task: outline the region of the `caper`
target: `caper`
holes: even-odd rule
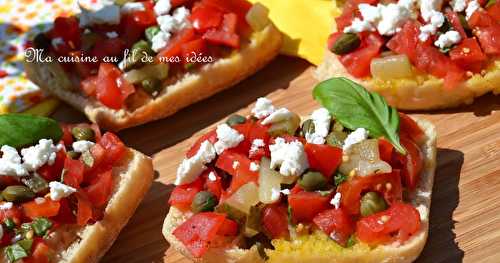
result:
[[[313,134],[315,131],[315,126],[313,120],[309,119],[305,121],[304,121],[301,128],[302,135],[305,136],[307,134]]]
[[[142,86],[145,91],[150,94],[153,95],[158,92],[161,88],[161,81],[155,78],[150,78],[143,80],[141,83]]]
[[[327,185],[327,181],[325,177],[319,172],[314,172],[310,171],[306,173],[298,180],[298,184],[304,189],[308,191],[313,191],[325,189]]]
[[[30,178],[22,179],[22,181],[25,185],[29,187],[29,189],[33,191],[35,193],[43,193],[47,191],[49,187],[47,181],[39,175],[36,174]]]
[[[143,40],[141,40],[137,42],[132,46],[132,54],[134,54],[134,52],[136,52],[135,54],[141,57],[144,55],[144,52],[151,55],[154,54],[154,53],[151,48],[147,41]]]
[[[2,192],[2,195],[4,199],[10,202],[21,201],[27,200],[32,198],[35,197],[35,193],[27,187],[25,186],[19,185],[15,185],[13,186],[9,186],[5,188]]]
[[[74,159],[78,159],[81,155],[81,153],[73,151],[69,151],[66,153],[69,158]]]
[[[347,138],[347,134],[345,132],[339,131],[335,131],[335,130],[328,134],[328,135],[326,138],[327,145],[328,144],[337,147],[342,147],[346,138]]]
[[[5,227],[9,230],[13,230],[16,226],[16,224],[13,219],[9,218],[5,219],[4,223]]]
[[[89,127],[74,127],[72,130],[72,134],[75,139],[78,140],[94,141],[95,139],[95,134],[94,130]]]
[[[192,211],[196,213],[201,212],[212,211],[217,204],[217,200],[215,196],[210,192],[206,191],[201,191],[196,194],[192,202],[191,207]]]
[[[368,216],[370,215],[384,210],[387,209],[387,205],[385,201],[378,193],[374,192],[368,192],[361,198],[361,202],[360,211],[362,216]]]
[[[237,114],[233,114],[228,118],[226,122],[229,126],[233,126],[238,124],[242,124],[246,122],[246,118],[242,116]]]
[[[358,48],[361,42],[361,41],[358,35],[353,33],[343,33],[336,41],[331,49],[332,52],[338,55],[346,54]]]
[[[145,33],[146,39],[150,42],[152,42],[153,37],[160,31],[160,28],[157,26],[150,26],[152,27],[148,27],[145,31]]]
[[[48,50],[51,44],[50,44],[51,42],[49,38],[43,33],[38,33],[40,34],[36,35],[33,41],[33,44],[36,49]]]

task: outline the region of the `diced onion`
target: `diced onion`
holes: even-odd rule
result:
[[[383,80],[387,80],[412,77],[413,75],[412,67],[408,58],[406,55],[391,55],[383,57],[376,58],[371,61],[370,67],[371,73],[374,78],[378,78]]]
[[[249,214],[250,208],[255,205],[259,202],[259,187],[255,183],[251,182],[242,186],[233,194],[225,201],[226,204],[246,214]]]
[[[361,176],[365,176],[370,175],[376,173],[388,173],[392,171],[392,167],[387,163],[381,160],[379,155],[378,140],[374,139],[369,139],[353,145],[350,149],[347,162],[343,162],[339,168],[340,172],[347,175],[353,170],[356,170],[356,174]]]
[[[129,83],[136,84],[146,79],[153,78],[157,79],[162,80],[168,77],[168,73],[169,69],[168,64],[160,63],[159,64],[149,65],[143,66],[142,68],[131,70],[125,73],[124,72],[124,77]]]
[[[270,204],[275,202],[279,200],[281,187],[282,178],[283,176],[278,172],[270,169],[270,162],[268,158],[263,158],[260,163],[259,180],[259,201],[265,204]]]
[[[247,13],[246,16],[246,20],[247,22],[254,31],[260,31],[264,29],[270,22],[269,17],[268,18],[269,11],[266,7],[259,3],[255,3],[250,9]]]

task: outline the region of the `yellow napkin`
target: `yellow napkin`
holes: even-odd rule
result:
[[[322,62],[327,41],[329,35],[333,24],[333,17],[334,1],[330,0],[250,0],[251,3],[259,2],[265,6],[270,10],[270,18],[278,28],[282,31],[285,36],[284,44],[281,53],[288,55],[301,57],[316,65]]]

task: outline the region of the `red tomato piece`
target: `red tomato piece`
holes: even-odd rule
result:
[[[80,46],[80,38],[81,30],[77,18],[73,16],[69,17],[63,17],[61,16],[56,18],[54,22],[54,26],[52,32],[52,37],[54,38],[61,37],[64,41],[64,43],[68,46],[70,50],[78,50]]]
[[[249,26],[246,20],[246,15],[252,6],[251,3],[245,0],[202,0],[202,3],[208,6],[212,6],[213,7],[218,8],[225,13],[233,13],[237,15],[237,26],[240,32],[244,32],[248,30]]]
[[[369,216],[362,218],[357,222],[356,233],[357,238],[367,244],[374,245],[396,241],[403,242],[407,240],[420,229],[420,216],[418,211],[411,205],[398,202],[393,204],[390,208],[385,211],[379,212]]]
[[[241,186],[250,182],[254,182],[257,183],[259,174],[258,175],[258,171],[250,171],[250,164],[252,161],[245,156],[241,154],[229,150],[225,150],[219,157],[216,163],[216,167],[230,174],[232,177],[231,183],[227,191],[228,194],[232,194],[241,187]]]
[[[98,77],[96,76],[91,76],[86,78],[81,81],[80,86],[84,93],[88,96],[92,97],[96,96],[96,90],[98,79]]]
[[[495,3],[491,6],[487,8],[487,11],[490,16],[495,19],[496,19],[496,21],[500,23],[500,3],[499,1],[495,1]]]
[[[305,150],[309,164],[310,169],[321,172],[326,178],[331,178],[335,172],[342,161],[342,149],[329,145],[324,144],[324,145],[306,143]]]
[[[186,158],[190,158],[195,155],[198,151],[202,143],[207,140],[211,143],[213,144],[217,141],[217,137],[216,130],[213,130],[203,135],[197,139],[197,140],[191,147],[186,154]]]
[[[79,188],[84,178],[84,172],[85,168],[83,163],[79,160],[74,160],[70,158],[66,158],[64,162],[64,169],[63,180],[64,184],[68,185],[75,188]]]
[[[402,189],[400,171],[395,169],[390,173],[380,174],[376,174],[368,176],[355,176],[339,185],[337,191],[341,193],[341,205],[350,215],[359,215],[360,211],[360,202],[362,193],[369,191],[375,191],[381,193],[389,204],[402,200]]]
[[[164,59],[171,59],[175,57],[175,56],[179,56],[181,55],[182,49],[183,44],[195,39],[197,36],[194,28],[188,28],[181,31],[174,36],[169,42],[166,47],[159,52],[156,57],[157,61],[161,61],[162,57]]]
[[[173,235],[185,245],[194,257],[201,257],[208,249],[211,241],[215,239],[219,230],[224,223],[226,218],[225,215],[212,212],[203,212],[194,215],[179,226],[173,231]]]
[[[212,7],[210,6],[200,5],[193,8],[192,12],[189,18],[194,28],[199,32],[204,32],[208,30],[208,29],[217,28],[221,25],[223,13],[217,8]]]
[[[230,219],[226,218],[225,219],[223,223],[218,230],[217,233],[218,236],[236,236],[238,233],[238,224],[234,221]]]
[[[478,10],[472,14],[468,21],[469,26],[473,27],[481,27],[479,28],[489,27],[495,25],[496,23],[495,19],[486,12],[482,10]]]
[[[466,39],[467,37],[467,35],[460,21],[458,14],[450,9],[447,9],[446,12],[446,17],[450,22],[455,30],[459,33],[462,39]]]
[[[350,237],[354,232],[354,223],[351,219],[349,214],[342,208],[337,209],[331,209],[324,211],[320,213],[314,217],[313,222],[316,226],[342,246],[345,246],[347,242]]]
[[[112,165],[116,163],[122,159],[125,156],[126,152],[126,147],[120,139],[114,134],[110,132],[106,132],[102,137],[99,143],[104,149],[106,153],[106,163]]]
[[[392,154],[394,147],[391,142],[390,142],[384,138],[379,138],[378,142],[380,159],[388,163],[390,163],[392,159]]]
[[[414,190],[420,180],[420,174],[422,170],[423,166],[423,154],[417,144],[413,141],[404,136],[400,137],[401,144],[407,149],[407,154],[403,155],[396,151],[393,152],[393,162],[391,162],[395,168],[399,168],[403,171],[401,173],[404,184],[407,187],[411,190]]]
[[[76,219],[74,214],[73,213],[69,202],[67,198],[64,198],[60,200],[59,199],[60,207],[57,215],[51,218],[53,220],[58,223],[65,224],[72,224],[76,223]]]
[[[285,238],[289,238],[288,221],[288,215],[286,207],[281,204],[277,203],[275,204],[268,205],[262,210],[261,214],[262,226],[264,230],[272,239]]]
[[[200,175],[194,182],[188,184],[180,185],[176,186],[172,192],[169,199],[168,203],[173,206],[182,210],[189,210],[192,202],[194,198],[197,193],[203,190],[203,185],[204,181]]]
[[[22,204],[23,210],[25,215],[30,218],[33,219],[37,217],[50,217],[55,216],[59,213],[60,205],[59,201],[53,201],[53,200],[49,198],[45,198],[45,202],[38,203],[33,200],[34,201],[27,202]]]
[[[181,48],[181,54],[183,58],[183,63],[185,64],[194,63],[198,63],[195,58],[200,57],[201,57],[206,54],[207,50],[207,46],[205,40],[201,39],[197,39],[188,42],[184,44]]]
[[[101,207],[106,204],[112,192],[113,188],[113,183],[112,172],[110,169],[109,171],[99,174],[94,182],[93,182],[88,186],[83,189],[87,196],[89,201],[96,207]]]
[[[11,219],[17,224],[21,224],[22,212],[17,206],[13,205],[11,208],[7,209],[0,209],[0,222],[4,223],[6,219]],[[6,203],[2,201],[1,204],[5,204]]]
[[[271,156],[267,145],[270,137],[268,133],[268,126],[263,125],[259,122],[248,121],[245,123],[236,125],[232,128],[236,130],[246,138],[233,150],[235,151],[249,156],[250,159],[255,160],[259,160],[265,156]],[[255,139],[259,139],[263,141],[265,145],[254,152],[250,152],[251,145]]]
[[[64,167],[66,156],[66,152],[63,150],[59,150],[56,155],[56,159],[53,165],[50,165],[46,164],[37,170],[37,173],[43,178],[48,181],[50,181],[59,180],[61,176],[63,167]]]
[[[402,30],[394,35],[386,44],[388,48],[395,52],[399,54],[404,54],[408,56],[409,60],[413,63],[415,63],[417,58],[416,49],[417,45],[419,41],[418,36],[420,31],[419,26],[416,22],[409,21],[403,26]]]
[[[331,207],[330,203],[331,197],[330,195],[324,196],[317,192],[312,192],[302,191],[297,193],[291,193],[288,197],[288,203],[291,208],[292,212],[292,217],[298,222],[311,222],[316,215],[321,212],[330,208]]]
[[[47,263],[49,262],[49,258],[50,248],[45,243],[41,242],[36,242],[33,247],[32,250],[33,251],[31,256],[23,259],[23,262],[28,263]]]
[[[399,113],[400,124],[399,131],[401,135],[403,135],[407,136],[415,142],[419,143],[420,142],[424,139],[425,135],[424,133],[418,125],[412,118],[407,115],[403,113]]]
[[[123,53],[124,49],[126,48],[127,44],[123,39],[117,38],[107,38],[100,41],[98,41],[93,48],[91,52],[91,56],[95,56],[101,61],[105,56],[112,57],[120,57]]]
[[[223,45],[237,49],[240,47],[240,39],[239,35],[235,33],[237,21],[237,16],[233,13],[228,13],[223,16],[222,28],[217,30],[213,29],[208,30],[203,36],[203,39],[210,43],[217,45]]]
[[[93,212],[91,203],[84,194],[79,193],[76,195],[77,199],[77,206],[76,223],[81,226],[85,226],[92,218]]]
[[[106,106],[110,108],[118,110],[122,108],[124,104],[124,100],[117,82],[117,79],[121,76],[121,72],[114,64],[108,63],[101,63],[99,69],[96,90],[96,96],[99,101]]]
[[[500,55],[500,23],[495,23],[497,24],[487,27],[481,28],[477,32],[477,36],[481,45],[482,48],[485,54],[490,55],[496,56]]]
[[[487,56],[483,53],[480,46],[475,38],[468,38],[463,40],[449,52],[450,57],[453,61],[459,65],[464,67],[466,69],[470,69],[470,65],[475,65],[479,64],[480,69],[481,64],[487,60]]]
[[[352,52],[339,57],[339,61],[343,64],[347,71],[352,75],[359,78],[366,77],[370,75],[370,64],[372,59],[380,55],[380,50],[384,43],[384,39],[379,35],[375,33],[369,33],[367,37],[362,37],[361,44],[359,48]]]
[[[72,130],[73,126],[74,125],[66,124],[61,124],[61,128],[63,132],[63,135],[61,139],[63,142],[65,146],[71,146],[73,142]]]
[[[343,32],[341,31],[337,32],[335,32],[330,35],[327,41],[327,46],[328,50],[332,50],[334,45],[339,37],[343,35]]]
[[[205,171],[204,172],[201,177],[205,178],[205,185],[207,190],[212,193],[218,198],[219,200],[223,191],[222,184],[222,179],[213,168],[210,168]],[[209,176],[211,175],[212,173],[215,178],[215,180],[211,180]]]

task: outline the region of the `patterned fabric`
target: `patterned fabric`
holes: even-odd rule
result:
[[[45,98],[45,94],[42,93],[36,85],[29,81],[26,77],[22,63],[24,50],[32,45],[28,39],[32,39],[35,35],[51,28],[53,20],[58,16],[72,14],[78,10],[76,1],[72,0],[0,0],[0,114],[10,112],[20,112],[39,102]]]

